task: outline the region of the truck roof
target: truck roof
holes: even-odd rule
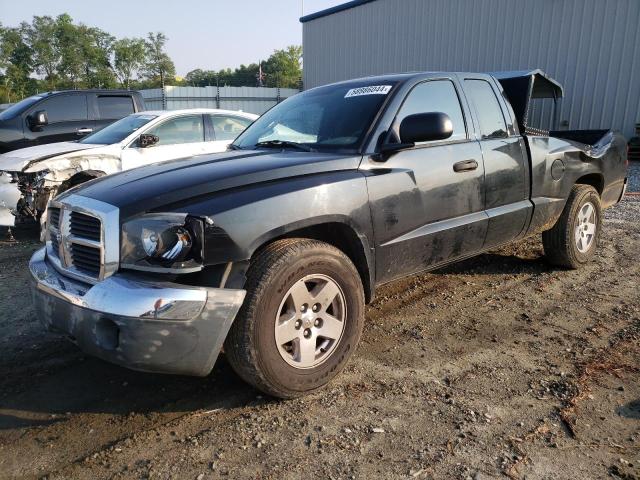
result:
[[[405,81],[415,77],[427,75],[448,74],[463,75],[489,75],[494,77],[499,80],[522,79],[534,78],[535,82],[535,90],[533,98],[551,98],[555,94],[558,99],[563,96],[564,90],[561,84],[540,69],[534,69],[530,70],[506,71],[489,72],[435,71],[413,71],[398,73],[381,74],[355,78],[338,82],[335,84],[355,82],[365,80],[369,81],[374,80],[401,81]]]
[[[139,92],[134,90],[118,89],[70,89],[66,90],[59,90],[42,92],[35,95],[41,96],[45,96],[57,94],[79,93],[103,93],[124,94],[122,93],[131,94],[140,94]]]
[[[532,99],[548,98],[555,99],[561,98],[564,93],[562,85],[539,68],[529,70],[504,71],[496,72],[458,72],[424,71],[369,76],[335,83],[339,84],[349,84],[361,82],[405,82],[419,77],[434,76],[441,74],[463,76],[490,76],[499,81],[514,111],[517,122],[522,131],[526,131],[529,112]]]

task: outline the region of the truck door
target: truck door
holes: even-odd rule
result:
[[[484,248],[492,247],[513,240],[523,233],[527,219],[531,213],[532,205],[529,200],[528,183],[528,159],[523,139],[514,128],[509,112],[503,109],[497,95],[500,93],[492,80],[466,77],[464,81],[464,90],[478,123],[478,133],[484,161],[485,173],[485,208],[489,221]]]
[[[68,94],[59,94],[48,97],[34,105],[25,116],[25,135],[28,145],[35,145],[66,141],[78,140],[87,134],[93,132],[94,120],[89,120],[87,98],[84,93],[70,93]],[[28,117],[39,111],[45,111],[48,119],[48,124],[34,129],[30,128]]]
[[[376,272],[378,281],[383,282],[422,270],[480,250],[483,244],[487,226],[487,218],[484,212],[484,170],[479,143],[469,135],[471,121],[466,122],[458,89],[451,79],[433,79],[417,84],[407,95],[392,124],[397,127],[406,116],[417,113],[444,112],[452,119],[453,135],[449,139],[418,144],[413,148],[395,153],[382,163],[371,159],[362,167],[370,171],[367,178],[376,245]]]

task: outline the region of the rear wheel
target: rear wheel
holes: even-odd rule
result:
[[[574,269],[578,268],[592,259],[595,253],[599,240],[602,222],[602,211],[598,192],[590,185],[575,185],[572,189],[562,214],[552,229],[544,232],[542,236],[545,255],[548,261],[552,264]]]
[[[268,394],[282,398],[290,398],[302,395],[322,387],[341,371],[354,351],[361,336],[364,316],[364,292],[358,272],[348,257],[335,247],[319,241],[303,239],[284,239],[269,245],[255,258],[247,274],[247,298],[233,325],[225,343],[225,352],[233,368],[244,380]]]

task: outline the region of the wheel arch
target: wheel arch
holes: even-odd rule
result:
[[[600,173],[594,172],[582,176],[575,180],[575,184],[589,185],[595,188],[601,197],[604,190],[604,176]]]
[[[266,239],[262,239],[260,244],[253,251],[250,261],[266,247],[275,241],[287,238],[304,238],[322,241],[339,249],[353,262],[360,276],[365,294],[365,300],[368,304],[373,298],[375,292],[374,265],[373,255],[369,247],[369,243],[366,236],[357,233],[356,229],[347,222],[335,220],[294,227],[284,233],[276,233],[271,235]]]

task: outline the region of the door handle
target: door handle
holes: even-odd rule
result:
[[[472,171],[477,169],[478,167],[478,162],[475,160],[463,160],[465,161],[456,162],[453,166],[454,173],[455,172],[459,172]]]
[[[75,132],[79,135],[85,135],[91,133],[92,133],[93,129],[91,128],[80,128]]]

